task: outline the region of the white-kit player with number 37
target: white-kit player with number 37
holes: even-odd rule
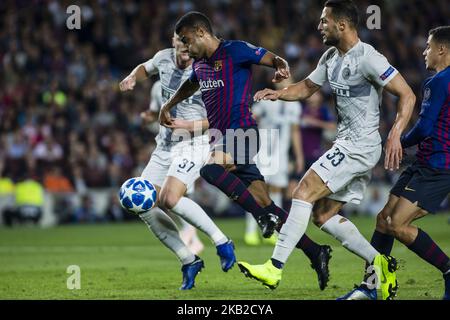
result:
[[[318,25],[324,44],[331,46],[321,57],[316,68],[306,79],[280,90],[263,89],[255,94],[255,100],[267,99],[274,100],[301,100],[306,99],[328,82],[333,91],[338,117],[338,131],[336,140],[332,148],[316,161],[306,173],[294,191],[291,209],[287,220],[280,231],[278,240],[271,259],[263,265],[250,265],[244,262],[239,262],[240,269],[248,275],[275,288],[281,279],[282,269],[294,247],[305,231],[312,213],[315,224],[341,242],[344,247],[362,258],[382,273],[381,287],[383,299],[392,299],[396,292],[396,262],[394,258],[380,254],[361,234],[352,222],[338,214],[346,202],[360,203],[370,179],[371,170],[377,163],[382,153],[381,140],[379,132],[379,112],[383,88],[398,97],[397,108],[397,116],[386,143],[385,168],[391,170],[398,169],[402,156],[400,137],[411,116],[415,101],[415,97],[411,89],[396,69],[390,65],[386,58],[370,45],[359,40],[357,31],[358,17],[357,8],[351,0],[328,0],[325,4]]]
[[[226,272],[233,266],[236,260],[234,253],[234,245],[215,224],[202,208],[192,200],[184,196],[187,191],[199,176],[199,171],[206,161],[209,153],[209,136],[201,133],[209,127],[200,91],[193,96],[177,105],[172,111],[173,122],[167,127],[160,126],[160,131],[156,138],[157,146],[141,176],[149,180],[156,187],[158,195],[158,205],[173,212],[208,235],[214,243],[221,261],[221,268]],[[161,88],[162,103],[166,102],[178,88],[191,74],[193,61],[189,56],[186,46],[179,39],[175,33],[172,39],[173,47],[157,52],[153,58],[137,66],[119,85],[121,91],[132,90],[137,82],[159,73]],[[203,261],[189,250],[180,238],[177,227],[171,218],[158,207],[154,207],[150,211],[140,215],[142,219],[162,242],[173,251],[182,263],[183,283],[180,289],[191,289],[194,285],[195,278],[204,265]],[[144,113],[142,117],[158,118],[159,111],[155,109]]]
[[[175,159],[176,153],[170,153],[163,151],[156,152],[152,158],[152,165],[147,165],[142,175],[150,177],[156,181],[158,186],[162,185],[167,175],[176,177],[179,176],[186,179],[196,178],[198,175],[198,170],[192,170],[194,166],[186,163],[193,157],[189,154],[183,154],[180,148],[180,156]],[[141,113],[141,118],[147,123],[153,123],[157,121],[160,110],[164,102],[162,94],[161,80],[157,80],[152,86],[150,104],[148,110]],[[204,245],[199,238],[197,234],[197,229],[177,215],[180,229],[180,236],[183,241],[191,251],[192,253],[197,254],[201,253],[204,249]],[[169,133],[169,129],[158,126],[160,131],[155,141],[160,141],[166,145],[164,137],[164,132]],[[187,189],[186,194],[191,196],[195,191],[195,183],[186,183]],[[178,143],[177,146],[181,147],[186,144],[190,147],[189,141],[186,143]],[[200,146],[192,149],[194,152],[204,148]],[[200,153],[196,157],[202,158],[204,154]],[[170,157],[169,161],[163,161],[165,157]],[[176,179],[183,180],[178,178]]]

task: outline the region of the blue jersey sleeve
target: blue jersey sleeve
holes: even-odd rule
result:
[[[244,41],[231,41],[228,47],[228,51],[231,55],[234,61],[239,64],[258,64],[267,51],[267,49],[261,47],[257,47],[251,44]]]
[[[404,136],[401,140],[402,147],[405,148],[415,145],[419,143],[433,132],[434,125],[437,120],[442,107],[447,97],[446,83],[442,77],[435,77],[425,84],[423,90],[423,97],[419,119],[412,129],[407,133]]]

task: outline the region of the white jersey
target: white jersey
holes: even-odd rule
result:
[[[151,111],[159,112],[161,105],[165,103],[176,91],[185,80],[188,79],[192,71],[192,67],[190,66],[184,69],[179,69],[176,64],[175,49],[169,48],[157,52],[153,58],[145,62],[144,66],[146,71],[149,75],[153,75],[159,73],[160,81],[160,95],[157,94],[158,87],[152,87],[152,101],[150,105]],[[173,118],[178,118],[186,120],[199,120],[207,117],[205,108],[201,96],[201,92],[197,91],[194,95],[183,101],[172,108],[170,113]],[[180,137],[173,136],[173,130],[160,125],[160,130],[156,140],[158,147],[167,151],[178,142],[180,141]]]
[[[371,146],[381,143],[381,138],[378,131],[379,127],[379,108],[381,104],[383,88],[398,72],[387,60],[383,55],[378,52],[369,44],[360,41],[341,57],[335,47],[328,49],[321,58],[316,68],[308,77],[313,82],[321,86],[328,80],[334,94],[338,118],[337,136],[336,140],[342,143],[349,142],[354,145],[363,146],[367,145]]]
[[[292,125],[299,124],[302,106],[298,101],[289,102],[280,100],[272,101],[262,100],[259,102],[252,105],[252,112],[258,119],[258,125],[259,129],[279,129],[279,137],[278,141],[272,141],[271,146],[273,148],[279,148],[280,156],[288,158],[288,154],[291,141],[291,129]]]

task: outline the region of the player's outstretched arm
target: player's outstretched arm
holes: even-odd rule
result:
[[[307,78],[299,82],[289,85],[289,86],[279,90],[265,89],[257,92],[254,96],[254,101],[267,100],[277,100],[292,101],[303,100],[308,98],[318,90],[319,90],[321,86],[317,85],[308,78]]]
[[[384,163],[385,169],[392,170],[399,169],[400,162],[402,161],[403,153],[402,146],[400,140],[401,136],[407,125],[411,117],[414,107],[416,99],[415,95],[410,87],[399,72],[384,88],[389,92],[399,97],[397,104],[397,113],[395,121],[389,133],[385,146],[385,161]]]
[[[198,82],[193,82],[188,79],[178,88],[176,92],[161,108],[159,119],[160,124],[164,126],[172,125],[172,120],[170,114],[170,110],[177,104],[191,96],[198,90],[200,86]]]
[[[144,64],[139,64],[131,73],[120,82],[119,87],[121,91],[133,90],[134,87],[137,81],[140,81],[145,79],[149,77],[145,69]]]

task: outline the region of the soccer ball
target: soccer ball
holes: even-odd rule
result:
[[[136,214],[140,214],[152,209],[156,202],[157,193],[155,187],[147,180],[141,177],[136,177],[128,179],[124,182],[120,189],[119,193],[119,197],[120,203],[124,209],[131,213]]]

